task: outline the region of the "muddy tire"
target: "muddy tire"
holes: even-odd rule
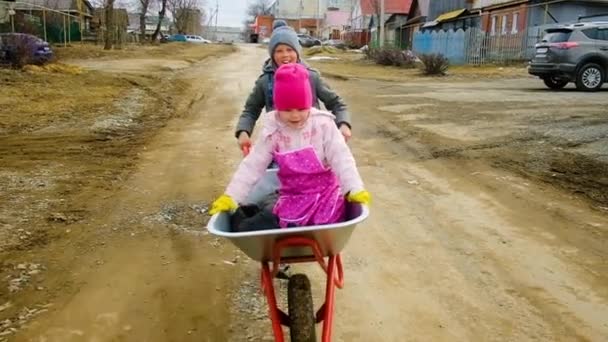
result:
[[[548,77],[543,79],[544,84],[549,88],[555,90],[563,89],[569,82],[567,81],[556,79],[552,77]]]
[[[576,82],[576,86],[578,90],[591,92],[598,91],[601,89],[604,82],[605,72],[601,66],[593,63],[589,63],[580,68],[578,72]]]
[[[288,288],[288,307],[290,322],[290,336],[292,342],[316,342],[315,326],[316,322],[314,312],[310,281],[307,276],[303,274],[297,274],[289,277]]]

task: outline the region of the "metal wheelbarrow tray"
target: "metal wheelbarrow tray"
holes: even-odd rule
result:
[[[315,341],[315,323],[323,323],[323,342],[329,342],[331,338],[335,287],[343,288],[343,269],[340,254],[350,238],[356,226],[367,218],[369,214],[368,207],[358,204],[347,204],[345,222],[328,225],[266,230],[237,233],[231,232],[229,214],[214,215],[209,222],[207,228],[211,234],[229,239],[237,247],[252,259],[262,263],[262,288],[268,300],[270,317],[276,341],[284,341],[281,325],[290,327],[291,340],[295,342],[302,341]],[[289,314],[284,313],[277,306],[272,278],[277,274],[279,264],[301,263],[303,262],[317,262],[327,275],[325,304],[314,314],[312,306],[312,298],[308,277],[300,274],[289,277],[288,292]],[[277,170],[269,170],[253,189],[248,198],[247,203],[257,203],[265,196],[279,188]],[[269,264],[272,263],[272,272]]]

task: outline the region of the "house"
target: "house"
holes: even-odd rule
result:
[[[608,13],[608,0],[568,0],[559,2],[546,0],[529,0],[530,7],[528,11],[527,24],[528,27],[535,27],[558,24],[572,23],[578,21],[578,17]],[[607,20],[608,18],[604,16],[602,20]]]
[[[346,30],[341,35],[341,39],[348,42],[353,46],[360,47],[368,44],[371,39],[371,34],[369,29],[372,22],[371,15],[365,15],[362,10],[361,1],[364,0],[360,0],[355,2],[352,8],[349,23]]]
[[[23,0],[14,3],[12,7],[15,12],[14,18],[15,30],[19,32],[24,32],[36,35],[50,42],[76,41],[82,39],[82,33],[89,31],[94,10],[91,4],[88,0]]]
[[[403,32],[404,31],[405,42],[405,46],[410,47],[412,46],[413,38],[415,33],[419,31],[425,23],[427,19],[429,12],[430,0],[413,0],[410,9],[408,19],[402,27]]]
[[[346,31],[350,24],[350,21],[353,8],[355,4],[359,0],[326,0],[326,9],[321,32],[321,37],[331,39],[341,39],[342,33]]]
[[[370,30],[373,41],[377,41],[379,37],[379,32],[378,32],[380,25],[384,25],[385,29],[385,41],[398,45],[404,40],[403,33],[401,27],[406,23],[411,5],[412,0],[384,0],[384,15],[385,21],[380,24],[381,6],[381,0],[360,0],[361,6],[362,14],[366,16],[371,16]]]
[[[324,23],[321,34],[322,38],[333,39],[340,39],[340,36],[345,27],[348,25],[350,17],[350,12],[332,8],[329,8],[326,13],[324,19]]]
[[[461,29],[466,30],[469,28],[480,27],[479,11],[473,6],[474,0],[430,0],[427,21],[421,28],[423,31],[430,30],[456,30]]]
[[[527,26],[528,10],[529,0],[475,0],[473,4],[474,8],[479,9],[480,21],[480,30],[494,36],[501,36],[517,34],[526,30]]]

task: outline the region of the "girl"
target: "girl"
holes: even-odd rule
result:
[[[273,31],[268,48],[270,59],[264,64],[263,73],[256,82],[253,90],[246,101],[245,107],[239,119],[236,130],[236,136],[241,149],[251,144],[250,138],[256,122],[265,106],[267,113],[275,108],[273,102],[273,80],[276,69],[283,64],[298,63],[302,64],[301,57],[302,50],[296,32],[282,20],[276,20],[273,24]],[[313,105],[319,108],[319,100],[324,103],[325,107],[336,116],[335,121],[345,139],[349,139],[351,135],[351,127],[349,114],[343,100],[322,81],[318,72],[309,68],[310,77],[309,79],[313,97]]]
[[[314,108],[312,92],[309,81],[309,71],[301,64],[284,64],[279,67],[275,75],[273,98],[276,110],[266,114],[264,127],[258,140],[248,156],[243,160],[224,194],[213,203],[210,213],[229,212],[236,210],[239,203],[243,203],[251,190],[264,174],[267,166],[273,158],[279,165],[278,176],[280,183],[279,198],[273,209],[281,228],[335,223],[344,219],[345,209],[345,193],[348,201],[366,204],[370,201],[370,194],[365,190],[353,156],[335,123],[335,117],[330,113]]]

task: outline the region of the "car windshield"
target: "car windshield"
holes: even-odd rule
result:
[[[543,37],[542,42],[554,43],[558,43],[567,42],[571,36],[572,32],[573,31],[565,29],[563,30],[555,30],[547,31],[546,35]]]

